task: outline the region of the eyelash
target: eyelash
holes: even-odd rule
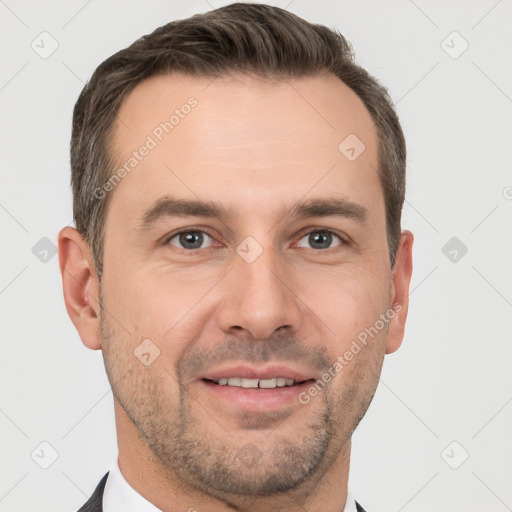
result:
[[[324,228],[316,227],[314,228],[307,228],[308,230],[300,234],[299,241],[308,235],[315,232],[319,232],[331,234],[338,238],[341,243],[336,246],[318,250],[312,249],[318,252],[325,252],[336,247],[350,245],[350,241],[347,236],[342,235],[330,229]],[[165,238],[163,245],[170,245],[170,241],[181,234],[201,232],[209,236],[212,240],[216,241],[214,235],[208,230],[204,228],[200,228],[188,227]],[[194,254],[206,248],[192,249],[188,249],[177,247],[175,248]]]

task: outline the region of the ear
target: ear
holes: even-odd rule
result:
[[[408,309],[409,301],[409,290],[412,271],[412,249],[414,237],[410,231],[404,230],[401,235],[398,247],[392,274],[391,297],[391,307],[395,313],[393,317],[390,317],[388,333],[386,344],[386,354],[395,352],[400,346],[403,340]]]
[[[101,348],[99,333],[99,282],[88,245],[77,230],[71,227],[65,227],[59,232],[58,241],[59,264],[62,277],[64,298],[67,311],[70,318],[78,332],[84,345],[93,350],[97,350]]]

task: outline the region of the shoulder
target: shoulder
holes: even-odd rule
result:
[[[80,512],[102,512],[103,509],[102,504],[102,500],[105,486],[109,473],[107,472],[100,481],[95,490],[88,501],[77,511]]]

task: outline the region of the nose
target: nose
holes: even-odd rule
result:
[[[253,339],[263,340],[268,338],[277,330],[286,328],[292,332],[298,331],[303,320],[302,303],[295,290],[293,274],[285,262],[279,262],[271,250],[266,249],[256,260],[249,263],[237,255],[234,259],[234,267],[228,275],[222,291],[217,319],[220,328],[228,334],[235,335],[241,331],[246,331]]]

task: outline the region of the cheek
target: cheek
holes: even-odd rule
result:
[[[315,279],[315,288],[311,287],[305,300],[320,320],[316,336],[321,328],[322,337],[321,342],[328,350],[332,364],[329,373],[324,375],[325,380],[333,378],[331,385],[332,400],[349,400],[351,396],[358,404],[357,409],[364,408],[373,394],[384,356],[387,325],[380,320],[388,305],[388,295],[389,291],[383,278],[371,273],[358,272],[353,274],[346,271],[327,277]],[[344,403],[343,408],[349,407]]]
[[[108,288],[112,291],[105,303],[111,305],[109,309],[114,317],[130,332],[131,337],[138,340],[149,339],[155,343],[163,355],[167,366],[177,360],[194,339],[197,339],[208,316],[205,312],[205,307],[209,302],[206,295],[218,280],[218,276],[204,275],[199,276],[189,272],[160,272],[156,269],[145,269],[142,273],[120,272],[110,280]]]
[[[350,421],[356,422],[356,417],[364,414],[373,396],[379,377],[384,356],[388,324],[381,319],[388,306],[388,289],[382,279],[379,284],[377,276],[358,274],[357,276],[345,275],[330,279],[323,288],[322,294],[317,290],[309,296],[310,303],[318,304],[314,311],[322,321],[322,325],[329,326],[322,331],[325,337],[321,340],[326,346],[330,354],[331,366],[328,372],[324,373],[322,380],[330,381],[328,399],[341,415],[347,415],[347,410],[356,416]]]
[[[334,274],[315,277],[314,286],[303,287],[304,293],[304,301],[318,316],[334,338],[337,346],[341,350],[367,328],[373,326],[388,305],[389,288],[383,281],[382,276],[378,276],[372,273],[352,273],[345,270]]]

